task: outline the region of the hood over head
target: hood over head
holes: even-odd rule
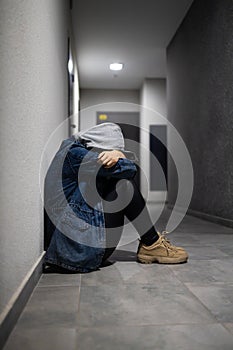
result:
[[[83,131],[79,132],[75,134],[75,138],[85,142],[85,147],[94,147],[102,149],[115,150],[124,150],[125,144],[123,135],[121,129],[116,123],[107,122],[92,127]]]

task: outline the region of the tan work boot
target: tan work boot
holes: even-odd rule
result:
[[[137,253],[137,258],[139,262],[144,263],[150,263],[157,262],[163,264],[173,264],[186,262],[188,259],[188,254],[183,248],[179,247],[173,246],[167,238],[162,234],[158,232],[159,238],[156,242],[149,246],[145,245],[140,241]]]

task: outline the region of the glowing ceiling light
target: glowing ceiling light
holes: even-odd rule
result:
[[[123,64],[121,63],[111,63],[110,65],[110,69],[115,71],[119,71],[122,70],[123,66]]]

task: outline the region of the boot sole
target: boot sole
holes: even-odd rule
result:
[[[167,257],[153,257],[145,255],[140,255],[140,253],[137,257],[137,259],[140,263],[149,264],[156,262],[162,264],[176,264],[183,263],[187,262],[188,258],[189,257],[181,257],[177,258]]]

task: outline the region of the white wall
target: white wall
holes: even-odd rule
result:
[[[96,115],[97,111],[103,111],[110,112],[114,111],[131,112],[135,112],[139,111],[139,106],[140,98],[138,90],[113,90],[91,89],[81,89],[80,96],[80,107],[81,111],[80,116],[80,129],[82,130],[96,125]]]
[[[1,234],[0,253],[1,260],[0,267],[0,287],[1,295],[0,306],[1,318],[13,293],[17,293],[25,276],[41,255],[43,251],[43,210],[39,187],[39,169],[41,155],[45,144],[50,134],[67,116],[67,47],[68,2],[61,0],[0,0],[0,114],[1,118],[0,135],[1,188],[0,201],[0,230]],[[61,130],[54,142],[58,144],[63,137],[67,137],[67,130]]]
[[[141,178],[141,190],[144,197],[151,201],[161,201],[167,194],[162,192],[156,191],[148,191],[148,185],[150,182],[150,170],[149,166],[150,162],[149,143],[149,131],[150,125],[157,125],[161,124],[166,125],[167,123],[167,114],[166,91],[166,79],[145,79],[142,87],[140,96],[141,110],[140,119],[141,135],[141,150],[140,152],[141,166],[146,176]]]

